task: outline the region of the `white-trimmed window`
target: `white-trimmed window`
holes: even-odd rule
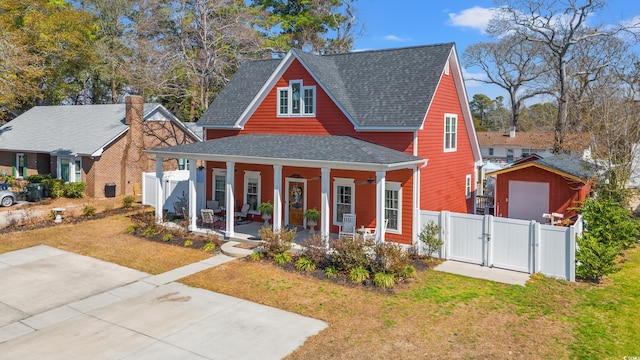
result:
[[[472,178],[471,174],[467,174],[466,176],[465,183],[465,191],[466,197],[468,200],[471,196],[472,190]]]
[[[444,151],[455,151],[457,147],[457,115],[453,114],[445,114],[445,119],[444,126],[445,124],[444,145]]]
[[[17,178],[23,178],[27,176],[27,162],[26,155],[23,153],[18,153],[16,154],[15,163],[15,171],[14,176]]]
[[[333,186],[333,204],[334,224],[342,225],[343,215],[346,214],[355,214],[355,184],[353,179],[339,178],[335,178]]]
[[[178,170],[189,170],[189,163],[188,159],[187,159],[179,158],[181,159],[177,159],[178,165]]]
[[[278,110],[278,116],[311,116],[315,115],[315,96],[316,90],[315,86],[304,86],[302,80],[291,80],[288,87],[282,87],[277,89],[278,99],[277,98]]]
[[[385,217],[388,221],[387,228],[387,232],[396,233],[401,233],[402,215],[402,196],[401,183],[397,182],[385,182]]]
[[[257,211],[257,207],[261,201],[260,197],[261,183],[261,179],[260,172],[252,171],[245,171],[244,186],[244,195],[245,193],[244,203],[250,204],[250,211]]]
[[[62,157],[58,157],[57,164],[58,178],[66,182],[82,182],[82,163],[81,159],[76,158]]]
[[[212,199],[218,201],[219,205],[224,207],[226,203],[226,170],[220,169],[213,169],[212,194]]]
[[[74,181],[77,182],[82,182],[82,164],[81,159],[76,159],[75,162],[75,176]]]

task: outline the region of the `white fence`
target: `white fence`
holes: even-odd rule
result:
[[[479,215],[444,212],[421,211],[421,225],[426,225],[430,220],[440,226],[444,244],[439,253],[434,255],[447,259],[473,263],[481,265],[530,273],[540,273],[557,278],[575,281],[575,265],[576,235],[582,235],[583,226],[581,216],[572,227],[551,226],[530,221],[495,217],[491,215]]]
[[[189,170],[178,170],[176,171],[168,171],[164,172],[162,181],[164,185],[164,204],[163,209],[174,213],[173,203],[179,201],[179,198],[184,197],[188,198],[189,194],[188,187]],[[142,178],[142,204],[146,205],[155,206],[156,194],[156,190],[155,173],[143,173]],[[205,190],[204,171],[197,171],[196,189],[197,197],[197,213],[201,209],[205,207]]]

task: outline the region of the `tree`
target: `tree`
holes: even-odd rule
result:
[[[604,0],[561,0],[557,1],[525,0],[506,0],[497,2],[500,6],[498,16],[492,19],[488,28],[489,33],[498,37],[508,34],[512,34],[532,43],[537,44],[545,48],[549,59],[553,66],[553,74],[557,87],[555,91],[558,103],[558,114],[554,127],[554,143],[553,152],[557,153],[563,151],[568,112],[569,93],[567,67],[571,60],[571,52],[576,45],[586,41],[611,36],[621,28],[610,30],[602,26],[587,28],[586,22],[589,15],[596,13],[604,7]]]
[[[547,89],[541,85],[539,81],[546,70],[541,60],[541,50],[536,43],[528,42],[517,36],[507,36],[500,39],[497,43],[485,42],[474,44],[468,47],[462,55],[466,66],[479,66],[488,78],[479,77],[470,79],[488,84],[494,84],[505,90],[508,94],[509,103],[512,117],[511,126],[515,131],[518,127],[519,118],[525,100],[529,99],[538,95],[548,93]]]
[[[334,53],[348,51],[352,48],[354,37],[361,28],[356,22],[356,10],[354,6],[355,0],[252,0],[252,6],[261,11],[257,22],[258,26],[269,40],[267,46],[271,53],[283,53],[292,48],[296,48],[317,53],[322,52]]]

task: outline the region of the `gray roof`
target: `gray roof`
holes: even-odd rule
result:
[[[355,165],[381,169],[396,167],[407,167],[411,164],[416,164],[425,161],[418,157],[385,147],[347,136],[282,135],[276,134],[249,134],[227,137],[201,142],[154,149],[146,151],[166,157],[193,158],[212,160],[230,160],[242,162],[260,163],[260,158],[265,163],[275,163],[288,164],[292,162],[330,163],[333,168],[352,169]]]
[[[535,161],[537,163],[542,165],[565,173],[584,180],[588,180],[594,177],[596,173],[596,167],[594,164],[584,161],[580,156],[565,154],[558,154],[558,155],[542,158]]]
[[[4,125],[0,129],[0,150],[57,154],[64,155],[90,155],[101,149],[127,130],[129,126],[124,123],[125,115],[125,104],[109,104],[105,105],[42,106],[36,106]],[[162,105],[150,103],[144,105],[145,116]]]
[[[306,53],[292,49],[292,54],[302,62],[328,93],[357,125],[363,127],[394,127],[419,128],[422,124],[448,59],[454,49],[454,43],[393,49],[322,55]],[[283,60],[251,61],[245,62],[223,91],[217,97],[198,122],[205,127],[226,127],[234,125],[250,102],[256,97],[271,75]]]

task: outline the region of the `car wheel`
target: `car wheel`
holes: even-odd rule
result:
[[[4,207],[9,207],[13,205],[14,201],[12,197],[10,196],[5,196],[0,202],[0,204]]]

